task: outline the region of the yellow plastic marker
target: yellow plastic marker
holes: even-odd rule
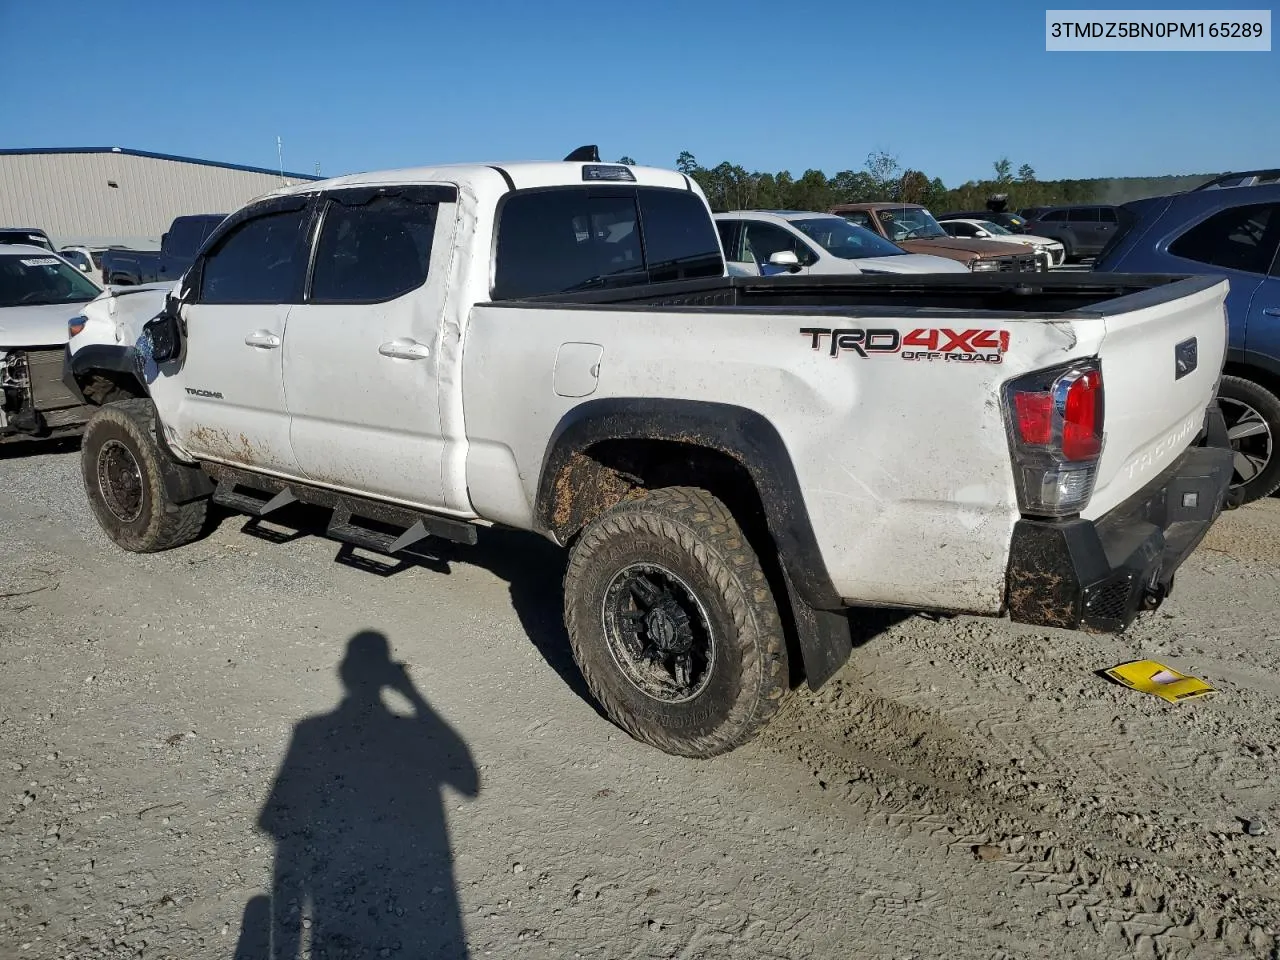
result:
[[[1119,665],[1103,671],[1110,678],[1132,689],[1152,694],[1173,703],[1213,692],[1213,688],[1198,678],[1183,674],[1153,660],[1138,660]]]

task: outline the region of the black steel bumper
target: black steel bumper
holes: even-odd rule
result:
[[[1222,415],[1215,401],[1206,413],[1206,425],[1200,441],[1141,491],[1096,521],[1077,519],[1061,521],[1022,519],[1014,527],[1008,572],[1008,608],[1012,619],[1022,623],[1104,632],[1124,631],[1142,609],[1155,609],[1171,590],[1176,570],[1201,541],[1226,504],[1232,472],[1232,456]]]

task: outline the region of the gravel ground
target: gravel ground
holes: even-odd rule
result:
[[[268,936],[319,957],[922,958],[1279,957],[1278,810],[1280,500],[1228,513],[1184,569],[1172,600],[1120,638],[1027,629],[996,621],[863,615],[863,641],[839,676],[819,694],[797,691],[758,741],[713,762],[680,761],[633,742],[601,718],[584,694],[559,623],[560,553],[537,539],[490,532],[479,545],[390,571],[342,561],[337,545],[309,535],[275,544],[245,532],[243,518],[224,518],[204,541],[160,556],[125,555],[108,544],[86,512],[73,448],[9,448],[0,457],[0,877],[0,958],[264,958]],[[1175,706],[1107,683],[1095,671],[1150,655],[1214,684],[1215,694]]]

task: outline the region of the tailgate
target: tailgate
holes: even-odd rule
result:
[[[1203,425],[1205,409],[1215,395],[1225,356],[1227,327],[1224,302],[1228,287],[1227,280],[1191,278],[1098,305],[1106,331],[1099,351],[1104,385],[1104,442],[1094,493],[1084,514],[1087,519],[1099,517],[1140,490],[1195,441]]]

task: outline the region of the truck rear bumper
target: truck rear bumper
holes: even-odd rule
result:
[[[1221,413],[1215,402],[1207,412],[1204,445],[1191,448],[1142,490],[1096,521],[1077,519],[1065,521],[1020,520],[1014,528],[1008,572],[1008,609],[1014,622],[1102,632],[1124,631],[1142,609],[1155,609],[1169,592],[1177,569],[1196,547],[1224,508],[1232,472],[1232,457]]]

